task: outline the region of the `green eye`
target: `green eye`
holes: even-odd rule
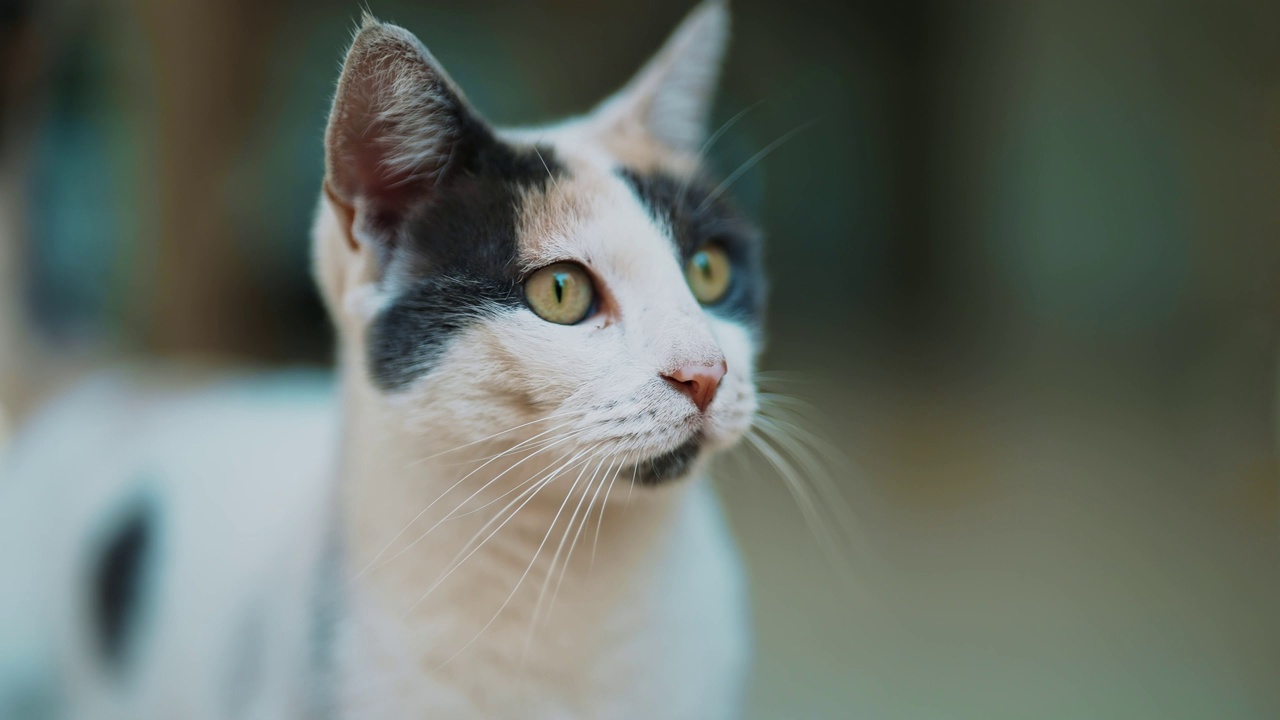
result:
[[[535,271],[525,282],[525,294],[527,303],[534,312],[547,321],[567,325],[575,324],[586,318],[593,306],[594,292],[591,280],[585,269],[576,264],[564,262],[550,265]]]
[[[704,246],[691,257],[686,265],[685,272],[688,284],[697,300],[704,304],[712,304],[722,299],[729,288],[731,276],[731,264],[727,254],[720,246],[708,244]]]

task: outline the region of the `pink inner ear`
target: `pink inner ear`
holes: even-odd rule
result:
[[[336,95],[327,133],[327,176],[332,190],[339,200],[354,207],[372,209],[380,213],[399,214],[409,202],[421,196],[448,161],[468,111],[442,71],[413,35],[400,28],[375,22],[367,24],[357,36],[349,52]]]

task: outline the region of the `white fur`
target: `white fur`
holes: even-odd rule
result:
[[[725,8],[712,2],[697,10],[636,81],[590,116],[549,128],[505,132],[510,142],[548,144],[570,172],[524,202],[518,262],[526,271],[566,259],[588,267],[604,296],[602,313],[576,326],[555,325],[526,310],[485,319],[452,339],[445,357],[408,389],[385,393],[372,387],[365,364],[367,325],[401,280],[371,276],[375,249],[351,237],[346,210],[323,198],[316,226],[317,272],[340,331],[345,427],[342,492],[352,596],[345,637],[343,715],[362,718],[727,718],[737,716],[749,654],[745,594],[738,560],[702,472],[666,488],[635,487],[616,470],[674,449],[700,431],[714,450],[732,445],[747,430],[757,406],[752,382],[755,350],[748,329],[706,313],[692,296],[672,249],[669,228],[657,225],[615,170],[620,163],[688,168],[705,116],[725,34]],[[726,359],[728,372],[705,416],[661,375],[686,364],[712,365]]]
[[[156,372],[112,373],[93,378],[42,410],[15,438],[0,466],[0,715],[21,693],[47,687],[69,718],[137,720],[306,717],[314,694],[308,652],[315,569],[331,513],[330,453],[336,428],[324,380],[286,377],[219,382],[197,391],[159,390]],[[143,498],[152,501],[159,519],[154,574],[135,641],[135,658],[116,677],[105,671],[94,650],[88,585],[103,536],[127,505]],[[242,700],[229,697],[228,678],[245,656],[256,658],[255,685]],[[246,642],[260,643],[260,652],[241,652]]]
[[[379,567],[356,583],[346,705],[350,717],[692,718],[734,717],[747,660],[745,593],[736,556],[705,482],[698,477],[672,487],[631,489],[628,476],[611,492],[593,564],[584,538],[567,568],[549,566],[578,507],[598,521],[605,497],[590,480],[603,481],[609,469],[672,449],[701,427],[713,447],[729,446],[745,431],[755,410],[752,343],[744,327],[709,316],[693,301],[665,236],[612,173],[584,162],[573,170],[601,185],[588,208],[554,236],[537,238],[526,246],[530,265],[565,259],[581,260],[600,276],[621,310],[619,319],[568,327],[545,322],[529,312],[485,322],[456,340],[439,368],[405,393],[386,396],[370,387],[363,361],[367,303],[330,303],[356,311],[342,319],[346,417],[344,506],[349,514],[348,553],[357,574],[381,555]],[[515,497],[523,483],[584,451],[602,453],[542,490],[456,572],[426,595],[466,544]],[[730,370],[706,419],[659,376],[664,369],[724,355]],[[494,462],[447,490],[482,463],[464,461],[492,456],[546,432],[542,439],[567,438],[533,457],[521,452]],[[327,213],[322,213],[317,239],[344,253]],[[541,589],[549,577],[558,589],[553,608]],[[523,423],[534,423],[489,442],[476,442]],[[574,157],[573,149],[558,138],[561,156]],[[369,296],[368,285],[356,284],[355,294]],[[556,348],[544,357],[530,348]]]
[[[592,270],[606,296],[606,312],[578,326],[556,326],[524,311],[481,322],[454,339],[436,367],[408,389],[387,394],[372,387],[364,363],[366,326],[390,295],[352,208],[326,194],[319,206],[315,234],[316,274],[340,333],[341,439],[334,439],[330,403],[313,387],[301,394],[267,393],[263,384],[223,383],[198,391],[156,391],[156,378],[99,378],[54,404],[16,438],[0,479],[0,567],[7,574],[0,602],[0,704],[25,683],[54,682],[73,718],[308,718],[330,690],[342,718],[713,719],[737,716],[749,657],[746,598],[740,564],[701,466],[680,483],[635,489],[619,469],[674,448],[700,431],[712,450],[730,446],[745,432],[755,411],[754,346],[747,329],[704,312],[688,289],[667,237],[612,170],[619,163],[687,169],[704,123],[725,34],[724,5],[712,1],[696,12],[636,81],[592,115],[551,128],[507,132],[511,141],[549,143],[571,174],[534,199],[520,229],[522,267],[573,259]],[[157,498],[163,525],[159,596],[139,638],[144,650],[124,685],[95,668],[84,609],[84,572],[102,523],[139,492]],[[315,616],[317,574],[335,537],[341,541],[346,581],[328,589],[341,603],[336,684],[313,674],[308,633]],[[713,364],[722,358],[729,369],[705,417],[660,375],[683,364]],[[247,642],[260,641],[262,669],[245,708],[228,703],[226,674]],[[406,113],[393,125],[428,135],[434,119]],[[407,141],[400,148],[418,161],[437,146]],[[401,78],[384,78],[401,98],[416,97]],[[421,45],[397,28],[398,51]],[[554,443],[521,451],[519,443],[541,439]]]

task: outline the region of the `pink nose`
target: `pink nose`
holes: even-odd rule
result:
[[[662,374],[677,388],[687,394],[701,412],[705,412],[713,400],[719,385],[727,370],[725,360],[721,359],[713,365],[685,365]]]

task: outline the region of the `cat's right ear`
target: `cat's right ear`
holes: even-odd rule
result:
[[[327,128],[325,192],[353,249],[371,250],[383,260],[393,248],[398,224],[414,203],[425,201],[444,179],[463,148],[484,133],[482,124],[435,59],[414,35],[400,27],[379,22],[366,13],[345,59]]]

